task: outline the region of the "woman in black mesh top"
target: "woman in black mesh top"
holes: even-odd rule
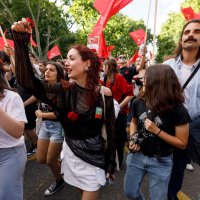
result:
[[[93,200],[98,199],[98,192],[101,186],[105,184],[105,171],[112,179],[114,174],[115,164],[115,147],[114,124],[115,120],[112,94],[109,88],[104,87],[105,99],[105,120],[104,117],[104,104],[100,92],[99,81],[100,59],[92,51],[85,46],[81,45],[76,45],[71,48],[67,55],[66,69],[69,79],[74,80],[69,82],[62,79],[60,83],[54,84],[47,84],[38,79],[34,76],[28,54],[28,46],[30,35],[32,29],[29,23],[24,19],[15,23],[12,27],[15,47],[16,76],[19,84],[31,91],[35,97],[51,105],[57,117],[63,126],[65,134],[65,141],[63,146],[64,156],[62,167],[64,174],[64,178],[66,182],[82,190],[82,199]],[[107,140],[107,147],[105,150],[102,140],[102,126],[104,122],[106,124]]]

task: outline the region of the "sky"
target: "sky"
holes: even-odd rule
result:
[[[121,12],[124,14],[128,15],[131,18],[135,20],[138,20],[143,19],[145,23],[146,26],[147,22],[149,6],[150,2],[151,2],[151,5],[149,19],[148,28],[151,28],[151,33],[153,33],[154,29],[154,16],[155,4],[156,0],[133,0],[133,1],[120,11]],[[162,23],[164,23],[168,17],[168,13],[173,12],[179,12],[181,7],[181,3],[185,1],[183,0],[158,0],[157,9],[157,14],[156,31],[156,35],[159,34],[159,33]]]

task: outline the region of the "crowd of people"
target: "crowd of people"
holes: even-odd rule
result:
[[[27,158],[37,155],[37,161],[48,165],[53,175],[55,180],[44,192],[44,196],[51,196],[64,186],[65,182],[79,189],[81,193],[81,200],[98,200],[100,188],[106,184],[106,178],[112,183],[115,179],[115,171],[121,168],[124,160],[124,149],[126,144],[130,152],[126,155],[126,171],[124,179],[124,194],[128,199],[145,200],[140,187],[145,175],[149,175],[149,200],[178,200],[177,194],[181,189],[187,164],[192,165],[187,153],[187,146],[193,125],[200,126],[200,79],[200,70],[187,82],[191,74],[200,64],[200,20],[190,20],[183,27],[175,54],[169,58],[162,64],[149,65],[146,56],[147,49],[144,47],[141,54],[133,64],[127,66],[127,55],[121,54],[116,58],[111,57],[101,61],[97,54],[84,45],[76,44],[69,49],[66,59],[54,61],[38,60],[29,50],[28,44],[32,28],[26,18],[12,24],[12,34],[15,45],[14,50],[6,43],[4,50],[0,51],[0,175],[0,199],[8,199],[23,200],[23,177]],[[30,149],[26,150],[24,135],[31,145]],[[115,100],[119,108],[117,113],[113,99]],[[15,63],[11,62],[14,57]]]

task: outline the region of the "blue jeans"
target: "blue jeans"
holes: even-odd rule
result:
[[[62,132],[62,126],[60,122],[58,121],[48,120],[44,120],[41,125],[39,133],[38,138],[44,140],[49,140],[54,143],[63,143],[64,138]]]
[[[125,176],[124,181],[124,191],[127,197],[132,200],[144,200],[144,197],[140,189],[141,183],[145,175],[147,174],[149,179],[149,188],[150,200],[167,200],[168,186],[168,181],[169,183],[172,167],[172,157],[171,155],[166,157],[159,158],[155,157],[149,157],[144,155],[140,152],[136,152],[138,153],[130,153],[128,154],[126,163],[127,167]]]
[[[23,198],[23,177],[27,158],[26,155],[26,149],[24,144],[23,146],[7,148],[0,148],[0,199],[3,200],[22,200]]]

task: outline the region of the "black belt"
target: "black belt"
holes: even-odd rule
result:
[[[160,158],[163,157],[167,157],[171,155],[172,155],[172,150],[171,149],[168,151],[164,152],[150,155],[147,155],[142,152],[145,156],[152,157]]]

